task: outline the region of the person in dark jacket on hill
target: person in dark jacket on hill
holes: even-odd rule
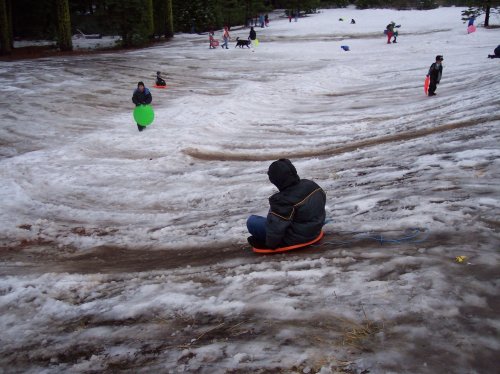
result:
[[[279,159],[271,164],[268,170],[268,178],[280,191],[269,198],[270,209],[266,217],[253,215],[248,218],[247,223],[248,230],[252,236],[248,238],[249,243],[254,247],[275,249],[281,247],[305,243],[315,239],[320,233],[325,221],[325,211],[326,195],[322,188],[313,181],[300,178],[293,164],[287,159]]]
[[[430,82],[428,92],[428,96],[432,96],[436,95],[435,92],[437,85],[441,81],[443,66],[442,68],[442,62],[444,59],[442,55],[437,55],[435,61],[430,67],[427,76],[431,77],[430,78]]]
[[[133,103],[137,106],[142,105],[147,105],[151,103],[152,101],[152,97],[151,93],[148,88],[146,88],[143,82],[138,82],[137,88],[134,91],[132,99]],[[143,131],[144,130],[146,126],[143,126],[137,123],[137,126],[139,131]]]
[[[500,58],[500,45],[498,45],[495,49],[493,55],[488,55],[488,58]]]
[[[255,32],[254,27],[251,27],[251,29],[249,35],[249,39],[253,41],[256,39],[256,30]]]

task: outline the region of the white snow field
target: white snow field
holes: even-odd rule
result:
[[[429,11],[358,10],[348,8],[324,11],[290,23],[285,18],[272,21],[268,29],[256,28],[259,46],[251,49],[234,48],[234,38],[248,36],[248,29],[233,29],[230,50],[209,50],[207,35],[176,35],[173,41],[142,50],[0,62],[0,332],[0,373],[92,373],[97,372],[184,373],[497,373],[500,354],[500,61],[486,58],[500,42],[500,29],[479,29],[469,36],[460,18],[461,8],[441,8]],[[266,175],[270,162],[281,157],[291,158],[302,178],[313,179],[327,191],[327,233],[319,246],[288,254],[257,256],[246,245],[246,218],[251,214],[265,214],[273,188]],[[132,117],[132,91],[142,79],[152,90],[156,122],[140,133]],[[437,53],[444,55],[444,73],[435,98],[423,95],[423,80]],[[382,31],[391,20],[401,25],[398,44],[387,44]],[[414,242],[380,243],[365,237],[379,235],[395,239],[416,234]],[[151,88],[156,71],[167,72],[168,90]]]

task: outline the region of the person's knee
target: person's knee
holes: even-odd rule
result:
[[[256,215],[250,215],[247,220],[247,226],[250,225],[251,225],[259,221],[260,217]]]
[[[246,225],[247,225],[247,229],[250,231],[251,228],[256,219],[256,216],[254,215],[250,215],[247,220]]]

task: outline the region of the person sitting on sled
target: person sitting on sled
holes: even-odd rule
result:
[[[279,159],[271,164],[268,170],[269,180],[280,190],[269,198],[270,209],[266,217],[251,215],[247,221],[247,227],[250,234],[248,241],[254,247],[264,247],[272,249],[287,246],[306,243],[316,238],[320,234],[325,221],[325,213],[326,195],[322,188],[313,181],[300,178],[293,164],[287,159]]]
[[[166,86],[166,83],[164,79],[162,78],[161,73],[160,71],[157,71],[156,76],[156,86]]]
[[[500,45],[498,45],[495,49],[493,55],[488,55],[488,58],[500,58]]]

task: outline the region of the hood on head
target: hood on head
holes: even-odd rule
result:
[[[281,191],[299,182],[300,179],[294,166],[289,159],[279,159],[271,164],[268,170],[268,176],[271,183],[272,183]]]

